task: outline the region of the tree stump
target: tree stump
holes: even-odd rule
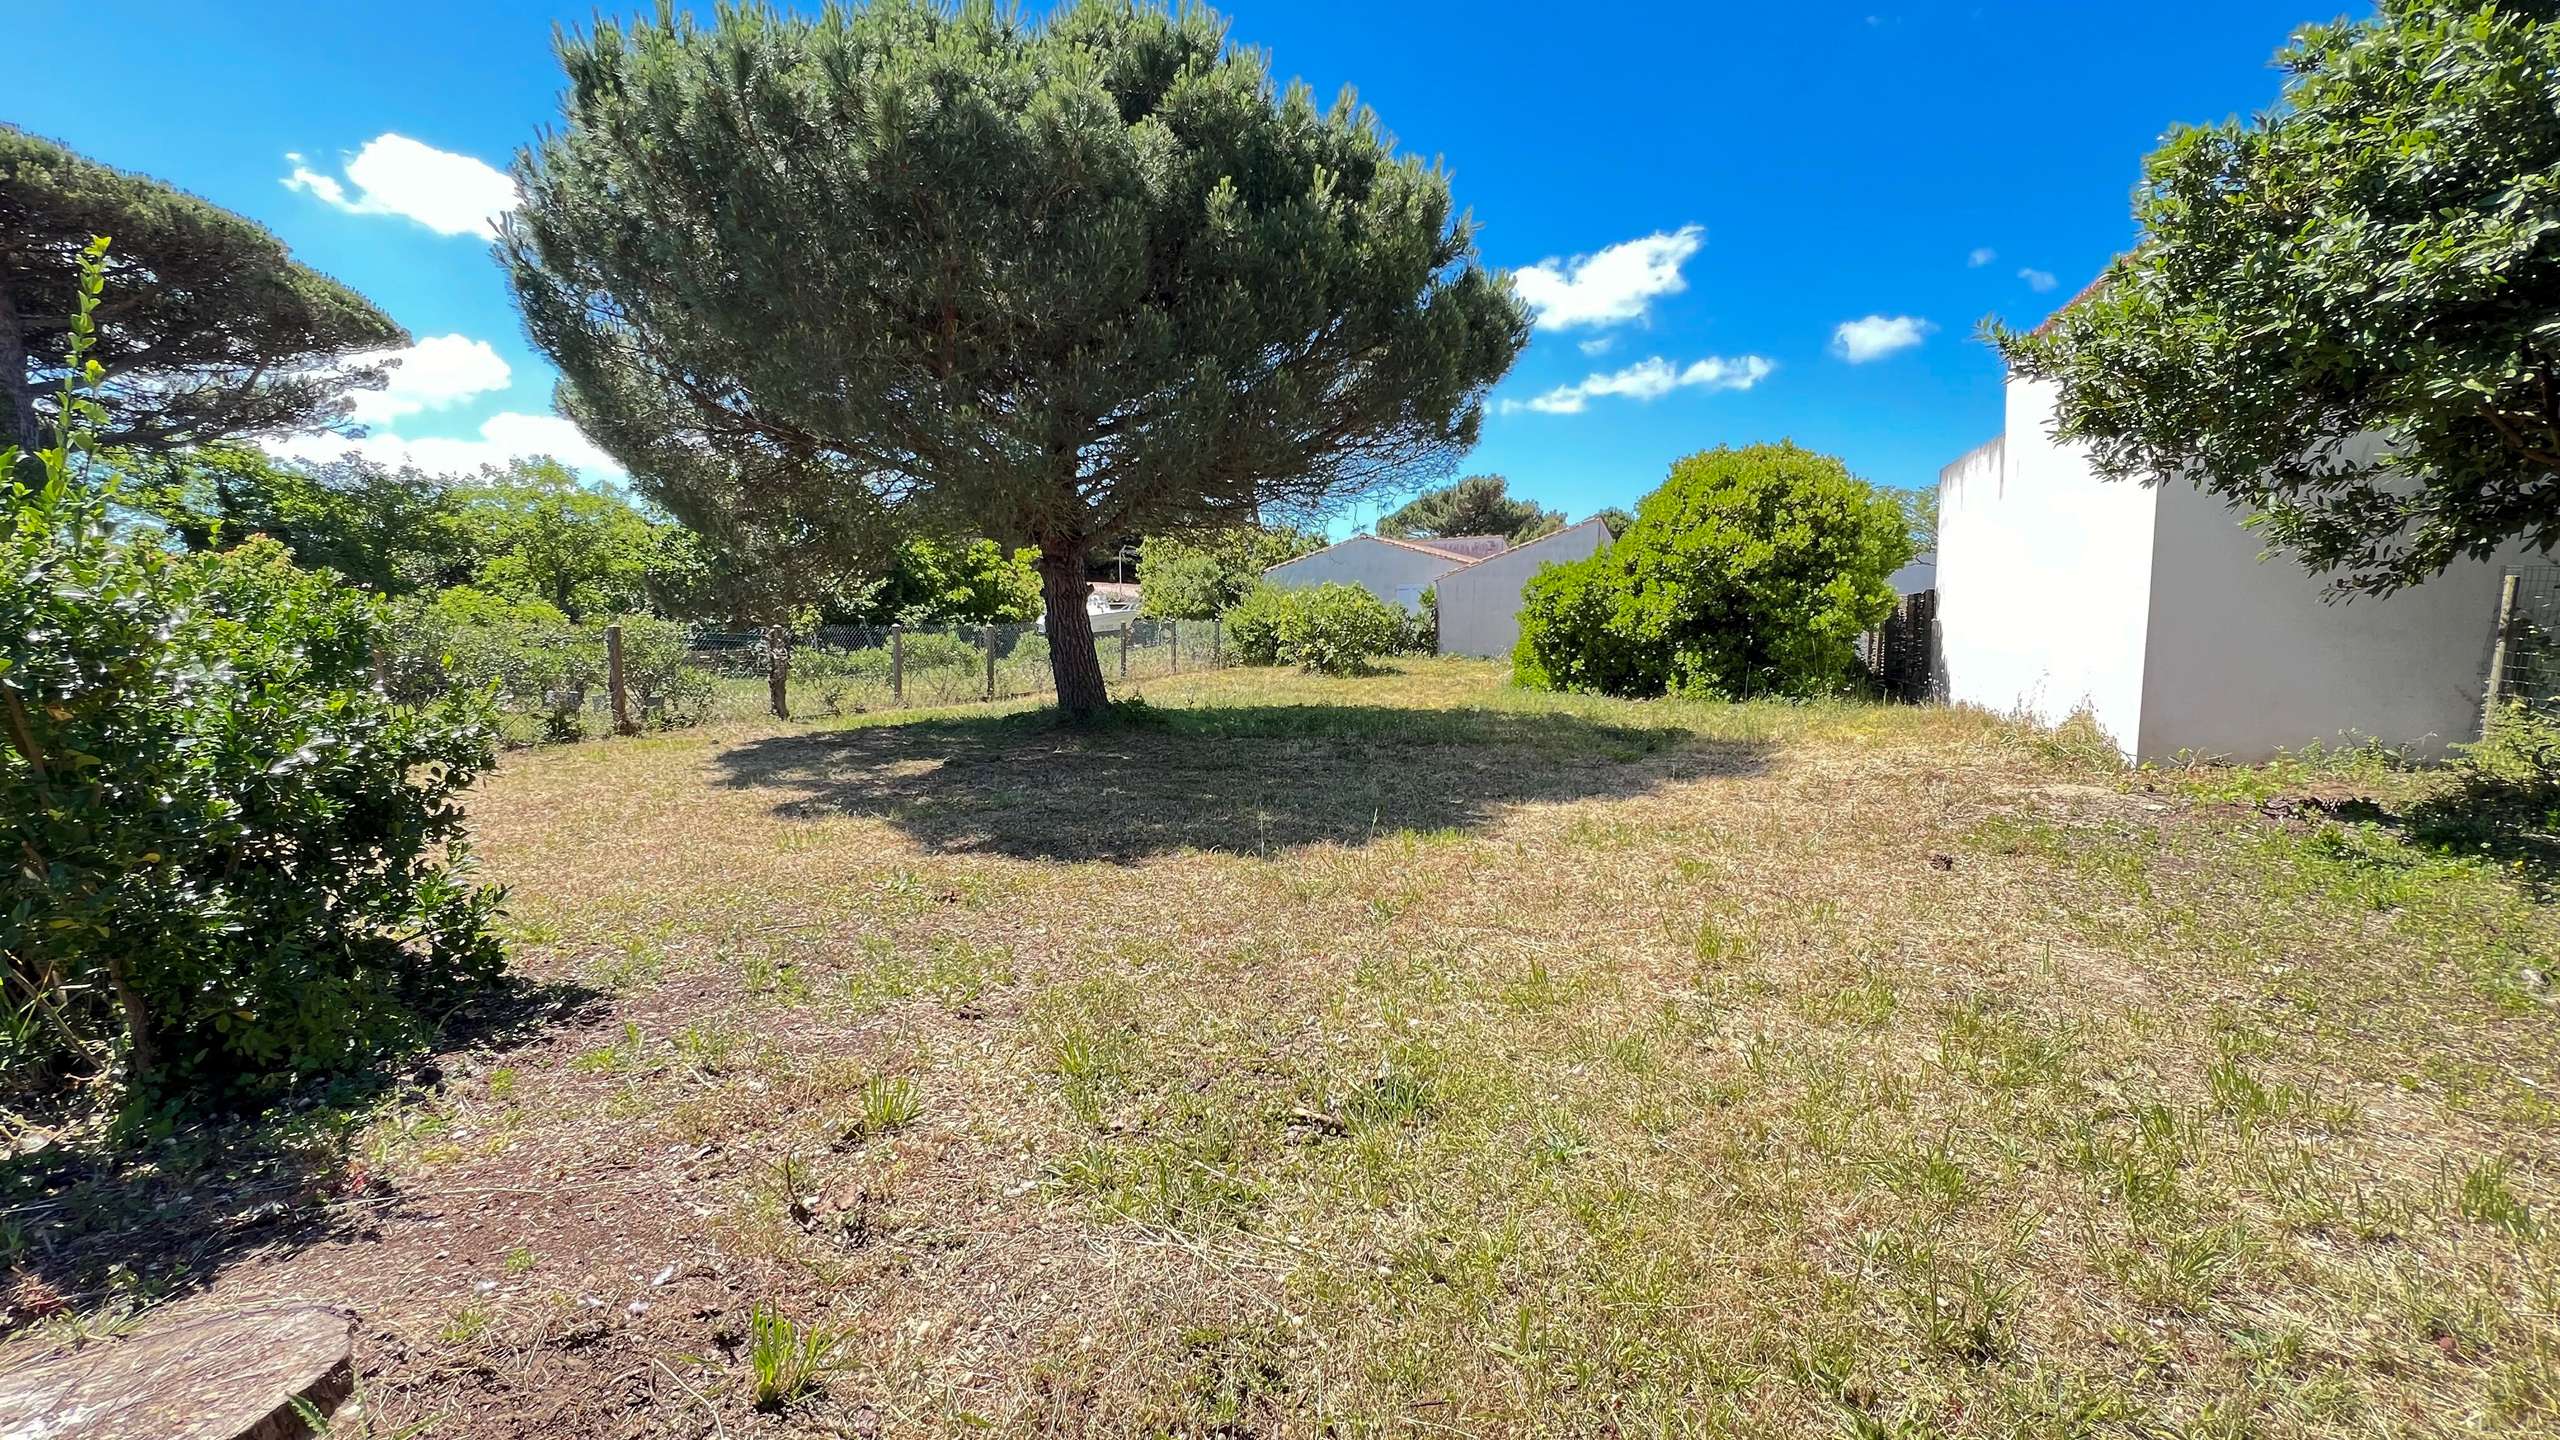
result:
[[[127,1338],[91,1344],[71,1356],[0,1375],[0,1435],[20,1440],[294,1440],[310,1433],[294,1403],[298,1399],[325,1417],[352,1393],[354,1378],[350,1340],[355,1318],[350,1311],[295,1304],[253,1308],[171,1324]]]

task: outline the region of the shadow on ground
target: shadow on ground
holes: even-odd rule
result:
[[[1140,707],[1092,730],[1061,726],[1051,712],[937,718],[744,742],[718,755],[725,785],[773,794],[775,813],[791,818],[880,817],[929,849],[1043,860],[1128,862],[1185,848],[1256,854],[1318,843],[1358,844],[1406,830],[1481,829],[1519,803],[1633,796],[1688,777],[1759,774],[1770,747],[1754,742],[1706,740],[1687,730],[1601,723],[1567,714],[1340,705]]]
[[[0,1341],[50,1318],[159,1303],[205,1287],[226,1268],[248,1258],[366,1234],[403,1204],[398,1189],[370,1175],[351,1148],[377,1106],[404,1091],[432,1090],[442,1082],[439,1062],[413,1056],[406,1063],[339,1078],[253,1120],[140,1128],[146,1135],[85,1134],[0,1160]],[[579,986],[508,981],[492,987],[446,1018],[436,1052],[509,1048],[548,1028],[577,1022],[603,1003],[603,994]]]

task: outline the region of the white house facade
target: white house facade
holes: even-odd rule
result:
[[[1518,637],[1518,613],[1527,581],[1544,565],[1582,559],[1606,547],[1613,538],[1603,522],[1594,518],[1446,573],[1436,584],[1438,649],[1441,654],[1504,658],[1511,654]]]
[[[1471,554],[1465,547],[1484,537],[1466,537],[1451,543],[1409,541],[1362,534],[1264,570],[1265,581],[1284,588],[1308,588],[1328,583],[1346,583],[1360,586],[1384,601],[1412,612],[1419,611],[1421,595],[1445,575],[1480,558],[1481,545]]]
[[[2055,722],[2086,709],[2131,760],[2163,761],[2188,753],[2255,762],[2282,748],[2373,739],[2427,753],[2476,737],[2501,573],[2515,553],[2458,563],[2439,578],[2388,597],[2329,601],[2326,582],[2286,556],[2268,556],[2234,510],[2191,485],[2102,481],[2084,448],[2053,440],[2054,386],[2014,377],[2006,384],[2004,435],[1942,470],[1937,557],[1937,687],[1948,699]]]

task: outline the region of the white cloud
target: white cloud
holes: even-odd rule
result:
[[[382,390],[354,392],[350,418],[371,425],[430,409],[441,409],[481,394],[504,389],[511,380],[511,367],[487,342],[451,334],[425,339],[405,349],[372,352],[352,358],[365,365],[392,363],[386,386]]]
[[[594,478],[622,478],[623,468],[568,420],[558,416],[504,411],[483,422],[476,437],[405,437],[380,431],[360,437],[325,433],[303,434],[268,442],[267,449],[280,456],[319,463],[351,455],[391,466],[407,465],[432,474],[469,475],[488,465],[501,465],[514,458],[548,456]]]
[[[1582,413],[1591,398],[1618,395],[1648,402],[1681,387],[1731,391],[1747,391],[1774,370],[1774,363],[1758,355],[1729,358],[1711,357],[1680,367],[1657,355],[1611,373],[1595,373],[1574,384],[1561,386],[1526,400],[1504,399],[1497,404],[1499,414],[1525,410],[1553,414]]]
[[[1517,293],[1534,309],[1537,328],[1559,329],[1616,324],[1643,318],[1653,297],[1682,292],[1686,286],[1679,269],[1703,245],[1703,228],[1692,223],[1673,232],[1660,232],[1567,260],[1551,258],[1513,272]]]
[[[1605,353],[1614,347],[1616,340],[1615,336],[1604,335],[1579,342],[1577,348],[1583,355],[1595,357]]]
[[[495,236],[495,220],[516,207],[520,198],[511,178],[476,158],[437,149],[392,132],[373,138],[344,165],[345,180],[312,170],[299,153],[286,155],[293,168],[281,183],[351,214],[401,215],[444,235]]]
[[[1865,363],[1920,344],[1936,327],[1928,320],[1907,316],[1870,315],[1861,319],[1844,322],[1836,328],[1832,342],[1833,353],[1852,364]]]
[[[2050,272],[2029,267],[2018,271],[2018,278],[2025,282],[2031,290],[2037,293],[2049,292],[2057,287],[2058,281],[2056,276]]]
[[[1988,265],[1997,259],[1997,251],[1988,247],[1977,247],[1969,253],[1967,263],[1969,268],[1978,268]]]

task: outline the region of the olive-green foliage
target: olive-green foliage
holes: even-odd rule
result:
[[[166,449],[326,424],[345,416],[349,391],[381,385],[385,368],[352,357],[407,343],[403,330],[357,293],[293,261],[276,237],[255,223],[159,181],[95,163],[43,138],[0,123],[0,305],[12,312],[25,368],[0,375],[0,444],[32,451],[47,442],[45,405],[60,382],[84,247],[94,235],[117,240],[107,263],[116,301],[96,315],[89,353],[108,374],[100,394],[112,402],[93,423],[101,448]],[[37,54],[42,45],[21,27],[21,56]]]
[[[2258,534],[2350,591],[2389,592],[2518,537],[2546,550],[2560,540],[2560,218],[2560,133],[2550,78],[2560,71],[2560,29],[2549,1],[2385,0],[2373,18],[2305,27],[2276,60],[2288,77],[2282,102],[2251,118],[2177,130],[2149,159],[2135,205],[2142,241],[2043,333],[1993,332],[2019,372],[2058,383],[2057,436],[2089,446],[2103,474],[2153,483],[2176,475],[2261,516]]]
[[[588,712],[608,682],[606,621],[575,622],[543,600],[513,598],[468,587],[452,587],[432,597],[412,596],[389,602],[380,653],[384,680],[393,699],[416,704],[453,693],[485,693],[503,713],[532,717],[541,739],[573,740],[586,733]],[[713,690],[710,674],[689,663],[685,631],[673,621],[635,615],[622,617],[625,683],[634,722],[671,727],[699,722]]]
[[[1410,647],[1408,617],[1358,585],[1329,583],[1292,593],[1292,603],[1281,613],[1279,654],[1282,661],[1312,672],[1340,675],[1362,673],[1372,661]]]
[[[1251,666],[1279,664],[1282,620],[1298,592],[1263,583],[1250,590],[1221,617],[1225,628],[1225,645],[1239,664]]]
[[[861,625],[1017,624],[1036,619],[1042,611],[1041,583],[1035,567],[1036,551],[1005,548],[990,540],[950,541],[916,538],[898,544],[881,579],[859,587],[860,595],[821,607],[827,623]]]
[[[325,573],[297,569],[274,543],[187,557],[120,530],[84,433],[97,413],[93,384],[64,386],[55,412],[71,417],[55,444],[32,457],[0,452],[0,474],[14,474],[0,509],[0,852],[0,952],[8,993],[0,1033],[0,1092],[27,1092],[124,1062],[129,1076],[160,1090],[239,1094],[349,1064],[421,1036],[431,1001],[496,973],[502,957],[486,926],[496,895],[468,884],[458,799],[492,756],[485,709],[468,693],[413,707],[389,702],[372,687],[372,650],[383,634],[376,602]],[[82,325],[74,328],[73,375],[88,374]]]
[[[1703,452],[1676,462],[1665,484],[1640,502],[1635,525],[1609,547],[1579,561],[1544,567],[1525,587],[1515,659],[1515,676],[1523,686],[1625,695],[1802,696],[1832,691],[1853,678],[1858,637],[1882,622],[1895,603],[1888,579],[1913,553],[1903,511],[1892,496],[1851,475],[1838,460],[1783,443]]]
[[[191,550],[218,548],[260,533],[284,543],[301,565],[329,569],[380,594],[398,595],[468,584],[486,592],[545,603],[573,619],[586,620],[639,609],[680,610],[698,598],[700,560],[680,528],[650,517],[618,494],[587,486],[557,462],[530,457],[461,477],[434,476],[351,458],[312,468],[283,462],[246,447],[209,447],[200,450],[116,456],[125,478],[120,500],[160,523]]]
[[[1325,111],[1303,86],[1276,87],[1264,51],[1232,43],[1209,10],[1090,0],[1035,18],[1007,7],[882,0],[795,16],[749,0],[706,19],[600,23],[560,45],[568,82],[561,124],[518,159],[523,200],[499,242],[533,339],[561,368],[569,411],[660,503],[707,535],[802,537],[810,555],[881,532],[973,533],[1036,546],[1062,581],[1112,538],[1246,524],[1274,506],[1313,507],[1439,469],[1475,443],[1485,394],[1527,342],[1527,312],[1503,278],[1483,266],[1443,170],[1394,148],[1374,115],[1347,100]],[[1054,648],[1059,703],[1080,712],[1104,703],[1099,661],[1089,646]]]
[[[1239,663],[1250,665],[1292,664],[1311,672],[1343,675],[1363,672],[1377,658],[1413,648],[1414,627],[1410,618],[1357,585],[1330,583],[1310,588],[1258,587],[1227,613],[1225,643]]]
[[[1223,614],[1259,584],[1265,569],[1323,548],[1326,542],[1321,534],[1288,527],[1244,526],[1200,536],[1151,536],[1141,540],[1139,566],[1142,610],[1144,614],[1177,619],[1210,619]]]

